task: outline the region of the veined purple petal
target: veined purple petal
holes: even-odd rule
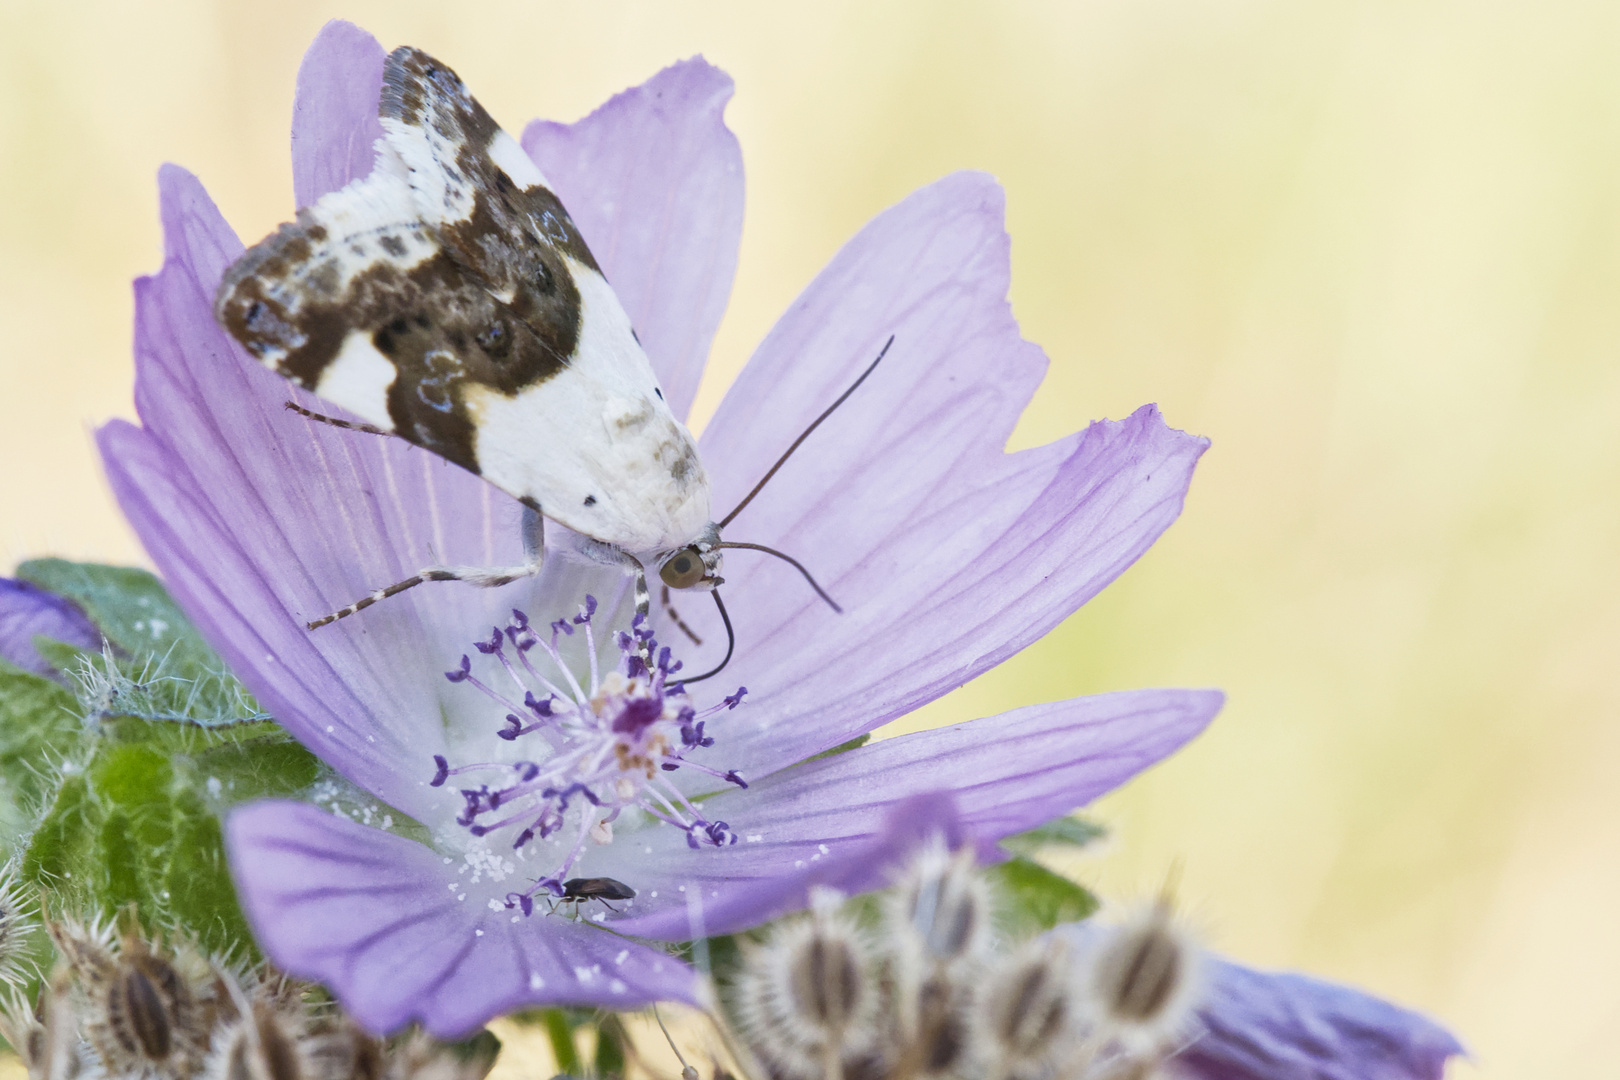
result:
[[[703,812],[712,820],[725,820],[743,841],[733,846],[690,853],[675,830],[653,829],[592,853],[589,872],[624,879],[642,892],[635,918],[616,920],[615,929],[650,937],[680,939],[689,934],[688,892],[701,895],[709,933],[731,932],[757,923],[775,911],[784,880],[794,879],[825,858],[841,858],[871,841],[896,803],[937,790],[953,796],[962,825],[981,841],[992,842],[1043,823],[1084,804],[1170,754],[1200,732],[1219,710],[1224,697],[1217,691],[1147,690],[1094,696],[1034,706],[959,725],[902,736],[805,765],[703,801]],[[869,887],[880,882],[875,873],[862,884]]]
[[[1185,1073],[1200,1080],[1293,1080],[1299,1076],[1317,1080],[1442,1080],[1447,1059],[1467,1052],[1453,1035],[1426,1017],[1357,990],[1299,974],[1262,972],[1212,957],[1210,999],[1198,1015],[1207,1032],[1176,1059]]]
[[[572,216],[627,311],[659,377],[666,399],[677,417],[686,417],[731,291],[742,224],[744,182],[740,147],[722,117],[734,89],[730,77],[698,57],[668,67],[641,85],[623,92],[572,126],[536,120],[524,131],[522,142]]]
[[[753,551],[726,552],[724,595],[737,630],[738,654],[723,680],[750,687],[749,705],[724,719],[724,741],[736,767],[764,774],[897,717],[988,669],[1046,633],[1130,565],[1178,515],[1193,468],[1208,442],[1168,428],[1151,405],[1120,422],[1104,421],[1048,446],[1007,455],[1003,446],[1045,367],[1040,349],[1022,340],[1006,302],[1008,255],[1000,188],[983,175],[957,174],[924,189],[875,219],[839,253],[766,339],[705,432],[702,444],[721,514],[738,501],[782,449],[870,362],[891,333],[895,344],[879,368],[726,530],[728,539],[772,543],[804,562],[846,610],[838,616],[817,599],[791,567]],[[700,602],[682,599],[681,614],[697,618],[712,640],[682,658],[697,671],[719,660],[725,640]]]
[[[326,193],[337,190],[372,171],[375,143],[383,134],[377,113],[386,51],[369,33],[341,19],[327,22],[305,55],[299,70],[292,125],[292,153],[295,197],[298,207],[310,205]]]
[[[672,957],[586,924],[558,917],[539,922],[506,909],[490,910],[465,897],[464,882],[431,850],[402,837],[335,817],[306,804],[274,801],[241,807],[226,822],[232,870],[246,912],[267,955],[292,974],[324,983],[362,1024],[380,1034],[416,1020],[437,1037],[463,1036],[496,1015],[526,1006],[564,1002],[631,1010],[659,1000],[698,1001],[694,972]]]
[[[1460,1042],[1442,1027],[1422,1015],[1357,990],[1300,974],[1261,972],[1212,955],[1207,960],[1208,994],[1197,1015],[1202,1031],[1175,1059],[1175,1076],[1198,1080],[1442,1080],[1447,1059],[1466,1053]],[[1084,946],[1099,930],[1090,922],[1065,925],[1054,931]]]
[[[40,655],[34,645],[34,638],[40,635],[81,649],[94,649],[100,647],[101,635],[74,602],[25,581],[0,577],[0,658],[37,675],[60,678],[58,671]]]

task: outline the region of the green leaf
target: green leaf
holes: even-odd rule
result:
[[[102,815],[91,797],[87,781],[80,775],[69,775],[63,779],[41,822],[30,838],[24,856],[23,875],[38,884],[55,888],[63,888],[81,895],[85,893],[95,871],[94,856],[95,840],[102,823]]]
[[[48,559],[29,561],[18,568],[18,575],[77,602],[114,647],[110,655],[50,642],[42,642],[42,655],[58,669],[72,675],[79,684],[82,714],[91,720],[121,716],[214,723],[267,718],[166,592],[160,581],[145,570]]]
[[[97,627],[119,649],[129,655],[167,657],[176,670],[186,672],[195,669],[219,671],[223,666],[155,576],[144,570],[48,558],[25,561],[16,570],[18,577],[77,602]]]
[[[10,850],[14,838],[30,829],[33,819],[52,797],[55,785],[53,774],[62,760],[77,757],[87,741],[72,694],[53,680],[29,673],[0,660],[0,828],[5,828],[5,842],[0,846]]]
[[[599,1018],[596,1025],[597,1039],[594,1061],[593,1075],[601,1080],[623,1076],[625,1071],[627,1033],[622,1022],[617,1014],[607,1013]]]
[[[1098,908],[1098,901],[1087,889],[1027,858],[1016,857],[986,870],[987,876],[1000,897],[1003,927],[1015,939],[1032,936],[1062,923],[1078,921],[1091,915]]]
[[[1032,856],[1045,847],[1084,847],[1105,836],[1108,832],[1104,826],[1088,820],[1072,816],[1064,816],[1028,831],[1004,838],[1001,845],[1017,855]]]
[[[581,1063],[573,1033],[573,1026],[563,1009],[552,1008],[543,1011],[542,1016],[559,1072],[576,1077],[581,1075]]]

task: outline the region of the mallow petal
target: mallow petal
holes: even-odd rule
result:
[[[22,580],[0,577],[0,658],[34,674],[60,678],[58,671],[39,654],[34,644],[35,637],[42,636],[83,649],[99,648],[102,636],[81,610],[72,601]]]
[[[742,227],[744,183],[740,146],[722,116],[734,89],[730,77],[698,57],[669,66],[641,85],[622,92],[576,124],[533,121],[523,133],[522,142],[572,216],[627,311],[659,377],[666,400],[678,417],[686,417],[731,291]]]
[[[1224,701],[1219,691],[1163,689],[1106,694],[1034,706],[954,726],[901,736],[810,763],[706,800],[700,805],[709,820],[725,820],[742,839],[737,845],[691,853],[675,829],[651,829],[592,853],[589,872],[616,877],[639,889],[634,918],[615,920],[614,929],[655,938],[682,939],[690,933],[689,894],[701,896],[708,933],[727,933],[753,925],[776,911],[783,884],[827,858],[841,858],[871,842],[896,804],[933,791],[953,797],[962,827],[986,844],[1041,824],[1086,803],[1172,753],[1204,729]],[[866,880],[843,882],[847,887],[870,887],[881,882],[875,870]]]
[[[1466,1051],[1456,1038],[1429,1018],[1357,990],[1299,974],[1259,972],[1219,958],[1211,958],[1209,999],[1198,1015],[1206,1032],[1175,1059],[1184,1074],[1202,1080],[1441,1080],[1447,1060]]]
[[[1122,421],[1103,421],[1047,446],[1006,455],[1002,448],[1046,366],[1039,348],[1022,340],[1005,299],[1009,273],[1001,189],[982,174],[957,174],[925,188],[876,218],[836,256],[766,338],[706,430],[701,444],[714,482],[717,513],[733,506],[788,443],[895,336],[888,357],[725,531],[727,539],[776,545],[804,562],[846,610],[838,616],[818,600],[791,567],[753,551],[727,551],[723,592],[740,644],[723,681],[750,687],[749,705],[725,723],[726,745],[738,766],[765,773],[895,718],[993,666],[1043,635],[1130,565],[1177,516],[1196,461],[1208,442],[1167,427],[1150,405]],[[696,671],[719,659],[725,639],[703,601],[682,598],[679,611],[711,638],[687,664]]]
[[[698,1002],[696,975],[677,959],[589,925],[559,917],[545,920],[544,932],[514,911],[479,906],[466,896],[465,881],[432,850],[405,838],[339,818],[302,803],[270,801],[239,808],[226,822],[232,870],[248,917],[268,956],[292,974],[324,983],[362,1024],[376,1032],[391,1031],[412,1020],[445,1039],[463,1035],[496,1015],[526,1006],[564,1002],[630,1010],[658,1000]]]
[[[252,692],[308,746],[359,785],[413,813],[434,754],[444,746],[441,671],[465,649],[468,637],[534,598],[545,579],[492,590],[431,584],[312,634],[302,624],[439,561],[502,566],[522,561],[518,504],[470,474],[401,441],[358,435],[308,421],[283,408],[288,399],[319,405],[252,361],[214,322],[211,303],[222,271],[243,248],[194,177],[168,166],[159,175],[167,255],[161,272],[136,282],[136,403],[142,427],[113,422],[98,435],[108,476],[122,507],[177,599]]]
[[[305,54],[299,70],[292,122],[292,153],[294,188],[297,205],[302,208],[372,171],[375,143],[383,134],[377,113],[386,52],[370,34],[345,20],[328,21]]]

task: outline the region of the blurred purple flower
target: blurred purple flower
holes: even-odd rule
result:
[[[1213,955],[1205,963],[1206,998],[1197,1013],[1196,1037],[1175,1056],[1171,1075],[1189,1080],[1442,1080],[1447,1060],[1466,1052],[1456,1038],[1429,1018],[1356,990],[1299,974],[1259,972]],[[1101,931],[1095,924],[1085,922],[1054,930],[1083,947]]]
[[[120,502],[175,596],[258,699],[303,742],[355,784],[428,827],[433,847],[290,801],[237,810],[226,831],[242,901],[268,954],[294,973],[326,982],[364,1024],[388,1030],[414,1018],[448,1036],[523,1004],[563,1001],[624,1007],[697,995],[693,973],[663,953],[590,923],[505,906],[544,876],[613,876],[639,892],[612,930],[671,941],[743,928],[780,912],[817,860],[863,850],[894,804],[924,791],[950,790],[966,827],[991,840],[1037,825],[1112,788],[1197,735],[1221,706],[1218,691],[1146,690],[1046,704],[805,762],[957,687],[1039,638],[1129,566],[1176,517],[1204,441],[1166,427],[1152,406],[1037,449],[1006,455],[1002,447],[1046,367],[1041,350],[1021,340],[1007,304],[1008,254],[999,187],[981,174],[951,175],[883,213],[847,244],[764,340],[701,439],[718,509],[732,506],[802,427],[895,335],[886,362],[735,523],[738,538],[789,544],[848,610],[832,614],[785,565],[734,555],[725,572],[738,649],[725,679],[693,686],[686,723],[745,684],[747,702],[706,721],[672,773],[674,817],[702,816],[705,828],[670,828],[641,813],[621,817],[611,842],[578,845],[579,823],[515,850],[524,821],[473,836],[506,796],[434,785],[452,765],[511,768],[535,752],[514,736],[546,701],[494,705],[473,683],[516,697],[500,654],[467,648],[520,610],[542,625],[601,597],[600,628],[627,627],[628,582],[620,573],[552,558],[539,578],[497,590],[424,586],[311,635],[301,624],[432,562],[503,564],[519,556],[518,506],[482,481],[408,445],[313,425],[283,410],[287,398],[316,404],[255,364],[215,326],[210,309],[219,277],[243,247],[192,176],[171,165],[159,175],[167,255],[161,273],[137,282],[137,426],[113,421],[99,435],[107,471]],[[687,412],[734,276],[742,210],[741,151],[721,119],[731,80],[696,58],[674,65],[575,124],[531,123],[522,140],[564,201],[627,308],[678,416]],[[293,136],[295,192],[302,205],[370,170],[383,50],[362,30],[337,22],[323,30],[301,68]],[[682,603],[701,647],[654,621],[692,671],[718,661],[724,635]],[[597,661],[579,633],[558,635],[559,658],[577,674]]]
[[[62,675],[35,649],[34,638],[41,636],[63,642],[81,649],[92,650],[100,647],[101,635],[79,607],[69,600],[22,580],[0,577],[0,657],[31,673],[61,679]]]

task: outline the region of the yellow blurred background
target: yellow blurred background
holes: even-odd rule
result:
[[[1028,446],[1156,400],[1173,424],[1213,438],[1181,522],[1114,587],[1032,650],[913,718],[927,726],[1072,694],[1154,685],[1221,685],[1231,701],[1208,735],[1093,811],[1115,831],[1107,850],[1068,867],[1115,897],[1143,896],[1178,862],[1183,899],[1216,948],[1253,964],[1311,969],[1422,1008],[1454,1027],[1476,1054],[1457,1077],[1613,1077],[1620,1020],[1620,692],[1613,677],[1620,627],[1620,5],[1578,0],[1146,0],[775,4],[674,2],[26,3],[4,0],[0,21],[0,561],[48,553],[125,563],[144,559],[113,507],[90,448],[89,425],[131,411],[130,279],[160,265],[154,170],[167,159],[197,171],[241,234],[255,239],[291,213],[287,125],[299,56],[328,16],[357,20],[385,43],[422,45],[454,66],[509,129],[539,114],[571,120],[674,59],[702,51],[739,83],[729,117],[744,146],[749,198],[738,285],[697,410],[699,424],[776,315],[861,223],[917,186],[959,167],[993,171],[1008,189],[1016,313],[1053,364],[1013,443]]]

